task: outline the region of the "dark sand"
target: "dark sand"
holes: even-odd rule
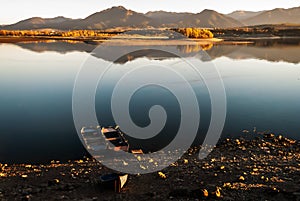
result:
[[[66,163],[54,162],[50,164],[38,165],[22,164],[10,165],[0,164],[0,200],[300,200],[300,143],[280,136],[274,136],[270,134],[256,135],[254,140],[237,139],[233,140],[228,139],[218,145],[210,155],[205,160],[198,160],[198,148],[190,149],[178,162],[161,171],[166,175],[166,179],[160,178],[157,172],[144,175],[129,175],[129,179],[121,193],[116,193],[112,190],[104,190],[98,183],[98,176],[111,171],[94,160],[86,158],[78,161],[70,161]],[[206,189],[209,195],[204,194]]]

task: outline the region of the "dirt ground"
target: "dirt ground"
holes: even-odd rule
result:
[[[197,159],[199,148],[190,149],[181,159],[167,168],[161,171],[167,178],[162,178],[157,172],[144,175],[130,175],[127,183],[119,194],[110,189],[105,189],[99,183],[99,175],[112,172],[93,159],[87,158],[80,160],[63,163],[54,160],[49,164],[34,165],[26,164],[18,164],[12,165],[0,164],[0,200],[300,200],[300,142],[271,134],[258,135],[254,140],[236,139],[227,139],[219,144],[208,157],[202,160]]]

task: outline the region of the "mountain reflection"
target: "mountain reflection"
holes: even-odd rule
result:
[[[181,56],[188,57],[194,56],[201,51],[206,51],[210,58],[200,58],[203,60],[213,60],[222,57],[238,60],[243,59],[256,59],[265,60],[273,62],[277,62],[281,61],[295,64],[300,63],[300,59],[299,55],[300,49],[300,38],[285,38],[281,39],[260,39],[254,40],[252,44],[238,45],[228,44],[224,44],[190,45],[192,44],[184,45],[174,45],[164,46],[165,51],[154,51],[158,46],[138,46],[142,51],[128,53],[131,49],[134,50],[133,46],[108,46],[105,48],[105,52],[98,53],[92,51],[101,43],[90,42],[58,41],[51,41],[19,43],[14,44],[30,51],[39,52],[51,51],[63,54],[76,51],[83,52],[92,53],[93,56],[109,61],[117,63],[125,63],[141,57],[145,57],[152,59],[161,60],[176,57],[176,55],[168,53],[168,49],[171,52],[178,52]],[[113,54],[124,55],[120,59],[114,60]]]

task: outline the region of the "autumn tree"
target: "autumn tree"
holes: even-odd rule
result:
[[[183,28],[179,29],[176,29],[174,30],[184,35],[189,38],[198,38],[196,39],[205,38],[212,38],[214,37],[212,32],[206,29],[192,28]]]
[[[7,35],[7,31],[5,30],[0,30],[0,35],[5,36]]]

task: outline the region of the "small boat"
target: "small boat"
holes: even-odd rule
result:
[[[89,151],[99,151],[107,149],[117,151],[122,151],[129,152],[129,145],[127,141],[124,137],[122,132],[117,128],[109,127],[102,127],[98,126],[95,128],[89,127],[91,128],[83,127],[81,130],[81,134],[84,142],[86,146]]]
[[[110,127],[103,127],[97,126],[96,128],[92,127],[87,128],[86,126],[81,129],[81,135],[87,149],[92,153],[99,154],[98,150],[99,151],[106,150],[120,151],[129,152],[129,145],[127,141],[124,137],[123,134],[117,126],[116,128]],[[104,188],[109,189],[114,189],[115,192],[121,192],[121,190],[126,183],[128,178],[128,174],[114,173],[106,174],[100,177],[100,183]]]

